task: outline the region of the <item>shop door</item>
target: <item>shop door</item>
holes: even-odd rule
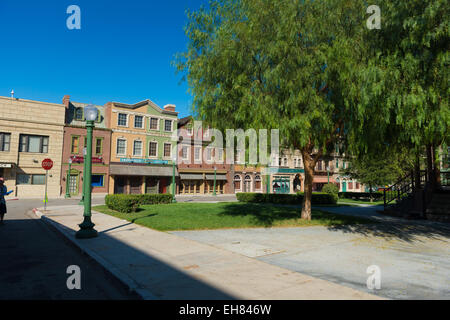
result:
[[[244,184],[244,192],[246,193],[251,192],[251,181],[245,181]]]
[[[157,194],[159,191],[159,180],[155,178],[151,177],[147,177],[146,180],[146,193],[149,194]]]
[[[142,189],[142,178],[140,177],[130,177],[130,194],[141,194],[142,192],[141,187]]]
[[[69,180],[69,193],[73,195],[79,194],[78,193],[78,175],[70,175]]]
[[[168,179],[166,178],[162,178],[160,181],[160,185],[159,192],[163,194],[167,193],[168,189]]]
[[[124,194],[125,192],[126,181],[126,177],[120,176],[116,176],[114,180],[115,180],[114,189],[114,193],[117,194]]]

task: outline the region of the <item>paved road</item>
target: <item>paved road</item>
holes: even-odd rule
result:
[[[62,236],[29,213],[32,208],[42,206],[42,200],[20,200],[16,201],[8,201],[8,213],[5,217],[5,224],[0,227],[0,299],[110,299],[131,299],[136,297],[130,295],[113,279],[108,275],[97,265],[64,240]],[[81,290],[67,290],[66,281],[69,276],[66,272],[68,265],[78,265],[81,269]],[[50,205],[76,204],[77,200],[50,200]],[[93,203],[101,204],[103,200],[94,198]]]
[[[450,299],[450,276],[448,269],[450,262],[450,225],[424,221],[410,221],[382,216],[376,213],[376,208],[348,207],[327,208],[322,209],[339,213],[368,217],[379,221],[379,223],[353,226],[289,228],[213,230],[201,231],[181,231],[172,233],[180,236],[228,250],[294,271],[309,275],[391,299]],[[373,264],[381,268],[381,290],[373,291],[367,289],[366,282],[368,277],[367,268]]]

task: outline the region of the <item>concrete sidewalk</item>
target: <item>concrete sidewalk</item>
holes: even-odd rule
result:
[[[218,299],[267,299],[271,300],[282,299],[296,300],[302,299],[381,299],[378,297],[330,282],[301,274],[232,252],[171,234],[150,229],[104,214],[94,212],[92,219],[99,234],[99,238],[84,240],[75,239],[75,233],[82,220],[82,206],[63,206],[61,207],[49,207],[45,214],[40,210],[34,210],[41,219],[55,227],[77,246],[96,260],[105,268],[145,299],[203,299],[207,300]]]

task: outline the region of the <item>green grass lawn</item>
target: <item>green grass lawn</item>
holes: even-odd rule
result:
[[[368,200],[359,200],[347,199],[343,198],[345,199],[340,199],[338,200],[338,204],[352,203],[355,204],[361,204],[376,205],[380,205],[384,204],[384,201],[375,201],[371,202]]]
[[[312,210],[312,221],[306,221],[299,219],[300,213],[300,207],[285,207],[266,204],[262,204],[227,202],[220,203],[182,203],[142,206],[138,212],[127,214],[108,209],[106,205],[93,207],[94,210],[120,218],[141,225],[154,229],[162,231],[240,228],[271,227],[327,226],[348,224],[365,223],[373,223],[373,221],[361,218],[334,214],[318,210]]]

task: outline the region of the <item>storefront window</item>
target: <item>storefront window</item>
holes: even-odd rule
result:
[[[92,175],[92,187],[103,187],[104,185],[104,175]]]

